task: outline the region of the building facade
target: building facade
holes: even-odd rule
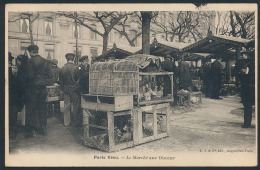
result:
[[[55,17],[55,13],[51,12],[40,12],[39,16],[32,24],[32,31],[34,43],[39,46],[39,54],[43,57],[47,59],[57,59],[59,67],[63,66],[66,62],[65,55],[67,53],[76,53],[76,45],[75,24],[73,19],[67,18],[63,16]],[[14,57],[24,53],[26,49],[30,44],[29,21],[28,19],[19,19],[20,13],[9,13],[8,30],[8,51],[11,52]],[[101,55],[103,46],[103,40],[101,36],[91,31],[87,28],[81,25],[77,25],[78,33],[78,49],[80,56],[87,55],[91,57],[95,57]],[[128,42],[124,36],[120,35],[117,31],[112,29],[109,35],[108,40],[108,49],[113,47],[114,43],[126,46],[130,46]],[[134,36],[136,32],[135,28],[129,27],[129,32],[130,36]],[[102,32],[103,26],[99,23],[95,23],[96,29]],[[141,35],[136,41],[136,45],[141,47]]]

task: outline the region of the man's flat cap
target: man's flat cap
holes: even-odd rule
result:
[[[52,58],[51,63],[57,65],[58,64],[58,60],[57,59],[53,59]]]
[[[30,51],[37,51],[38,53],[39,47],[36,45],[31,45],[27,47],[27,50]]]
[[[75,54],[71,53],[67,53],[65,56],[66,59],[69,60],[74,60],[75,56]]]
[[[82,61],[88,60],[88,56],[86,55],[84,56],[82,56],[79,60],[79,62],[84,62]]]

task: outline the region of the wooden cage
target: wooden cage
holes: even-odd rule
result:
[[[159,139],[168,136],[169,132],[169,109],[170,107],[168,103],[164,104],[160,104],[141,107],[138,107],[131,110],[119,111],[120,112],[89,110],[83,107],[83,115],[84,137],[84,141],[85,145],[91,147],[99,149],[104,151],[111,152],[117,151],[122,149],[131,147],[147,142]]]

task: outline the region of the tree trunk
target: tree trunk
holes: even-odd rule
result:
[[[142,48],[143,54],[150,54],[150,24],[152,13],[153,12],[141,12],[142,18]]]
[[[103,35],[103,47],[102,54],[106,52],[107,51],[108,41],[108,33],[105,32]]]
[[[235,28],[234,20],[232,11],[230,11],[230,23],[232,30],[231,29],[232,36],[236,37]]]
[[[34,42],[32,30],[32,22],[30,18],[29,19],[29,29],[30,39],[31,45],[34,45]]]

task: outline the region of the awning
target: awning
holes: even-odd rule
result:
[[[139,47],[123,46],[118,46],[115,44],[114,43],[113,48],[110,49],[101,55],[97,57],[94,58],[94,60],[99,61],[105,60],[109,58],[107,57],[114,56],[115,58],[116,59],[122,59],[127,58],[125,57],[135,54],[133,53],[140,49]]]
[[[165,41],[160,41],[160,42],[155,38],[153,42],[150,45],[150,53],[151,55],[160,56],[166,56],[168,54],[173,55],[178,53],[180,49],[181,49],[189,45],[188,43],[169,42]],[[137,50],[136,54],[142,54],[142,49],[138,51]]]
[[[222,52],[235,47],[238,46],[246,46],[247,44],[248,43],[253,41],[254,40],[242,39],[244,38],[235,37],[220,35],[212,35],[208,36],[203,39],[196,42],[181,49],[182,52],[202,53],[222,53]]]
[[[214,54],[206,53],[190,53],[186,52],[184,56],[185,56],[184,59],[186,61],[194,61],[203,60],[207,58],[210,58],[214,56]]]

